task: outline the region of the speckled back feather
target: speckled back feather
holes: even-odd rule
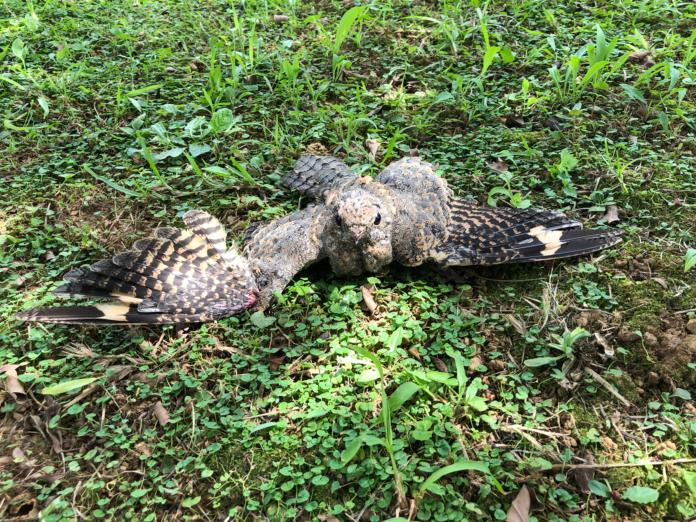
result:
[[[357,179],[356,175],[340,160],[331,156],[324,156],[304,155],[299,158],[292,171],[282,179],[283,185],[313,198],[322,199],[330,191]]]

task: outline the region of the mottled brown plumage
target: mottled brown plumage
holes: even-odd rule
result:
[[[380,271],[393,262],[412,267],[428,262],[446,266],[456,266],[538,261],[592,253],[620,242],[620,234],[612,230],[582,231],[580,223],[553,211],[481,207],[471,201],[454,198],[445,180],[437,175],[432,165],[414,156],[391,163],[376,179],[356,176],[342,161],[331,157],[303,156],[282,184],[315,200],[311,205],[253,229],[247,238],[242,255],[227,247],[225,230],[216,219],[201,211],[191,211],[184,215],[186,230],[167,227],[156,229],[152,238],[136,241],[133,250],[67,273],[66,283],[55,292],[60,295],[113,299],[115,303],[31,310],[19,315],[20,319],[68,323],[177,323],[216,320],[253,307],[264,308],[270,303],[275,292],[281,292],[301,269],[326,257],[337,274],[346,276]]]

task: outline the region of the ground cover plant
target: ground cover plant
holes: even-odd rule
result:
[[[696,516],[696,411],[691,401],[696,382],[696,116],[694,92],[696,6],[690,2],[422,2],[168,1],[24,2],[4,0],[0,8],[0,195],[0,380],[0,520],[126,519],[131,520],[681,520]],[[615,226],[626,233],[623,245],[591,258],[559,263],[436,273],[426,267],[349,280],[335,278],[321,265],[301,275],[266,313],[247,314],[196,329],[86,328],[19,324],[15,312],[55,300],[49,291],[68,269],[126,248],[135,240],[193,207],[210,211],[238,236],[252,223],[287,213],[302,202],[279,188],[278,179],[304,150],[347,157],[366,176],[415,149],[438,167],[456,192],[498,206],[557,208],[593,226]]]

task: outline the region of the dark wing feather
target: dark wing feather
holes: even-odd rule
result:
[[[483,207],[471,201],[452,199],[451,204],[451,219],[448,229],[448,239],[434,250],[430,256],[432,260],[446,266],[457,266],[542,261],[586,254],[610,247],[621,241],[621,232],[614,230],[583,230],[580,222],[571,219],[559,212],[534,209],[514,209]]]
[[[200,211],[193,211],[184,215],[184,221],[191,227],[187,231],[169,227],[155,229],[154,237],[136,241],[134,249],[69,272],[65,276],[66,283],[55,291],[60,296],[115,300],[114,302],[84,306],[33,309],[17,315],[22,320],[65,323],[137,324],[203,322],[230,316],[253,306],[257,298],[256,282],[245,259],[232,250],[224,251],[225,235],[216,219]]]
[[[352,182],[359,178],[343,162],[333,156],[324,156],[304,155],[298,160],[292,171],[282,179],[283,185],[313,198],[321,199],[330,191]]]

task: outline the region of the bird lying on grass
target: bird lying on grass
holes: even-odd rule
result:
[[[336,275],[347,276],[380,271],[392,262],[411,267],[431,262],[444,267],[542,261],[591,253],[614,245],[621,240],[618,230],[582,230],[580,223],[554,211],[482,207],[471,201],[454,197],[445,180],[437,175],[433,166],[417,157],[406,157],[391,164],[375,178],[357,176],[341,161],[333,157],[303,156],[282,182],[287,187],[315,200],[311,205],[260,226],[248,235],[241,254],[226,244],[226,233],[218,219],[196,209],[183,215],[186,230],[169,227],[157,228],[151,238],[136,241],[132,250],[66,273],[66,283],[54,291],[61,296],[111,300],[103,304],[32,309],[17,315],[22,320],[61,323],[134,324],[211,322],[250,309],[265,309],[276,292],[281,292],[298,272],[309,265],[327,257]]]

